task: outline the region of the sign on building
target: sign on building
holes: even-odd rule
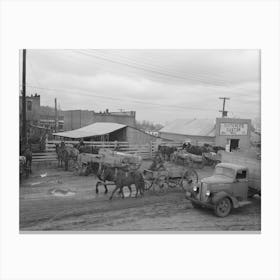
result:
[[[220,126],[220,135],[228,136],[247,135],[248,133],[248,124],[246,123],[221,123]]]

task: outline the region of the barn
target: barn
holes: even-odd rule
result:
[[[169,139],[177,142],[181,142],[188,141],[194,145],[199,145],[203,143],[215,144],[215,123],[213,120],[205,119],[176,119],[168,124],[159,131],[159,136],[163,138]]]
[[[91,124],[78,129],[52,134],[55,136],[64,138],[69,139],[79,139],[83,138],[86,141],[112,141],[127,142],[131,144],[146,144],[152,141],[156,141],[159,137],[154,136],[147,133],[134,127],[122,124],[117,123],[105,122],[97,122],[92,124]]]

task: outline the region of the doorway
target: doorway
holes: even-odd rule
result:
[[[239,139],[230,139],[230,152],[239,148]]]

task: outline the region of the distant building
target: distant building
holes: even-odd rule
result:
[[[159,130],[159,137],[166,138],[175,141],[181,142],[188,141],[194,145],[199,145],[203,143],[215,144],[215,124],[214,120],[202,119],[178,119],[163,127],[163,128]]]
[[[136,111],[110,112],[109,112],[108,108],[106,111],[97,113],[97,112],[86,110],[73,110],[61,111],[64,118],[64,130],[67,131],[76,129],[98,122],[109,122],[127,125],[132,127],[136,127]]]
[[[27,122],[30,122],[34,124],[39,124],[40,120],[40,95],[34,94],[36,95],[31,94],[31,96],[26,96],[26,118]],[[22,120],[22,96],[20,96],[19,100],[19,104],[20,120]]]
[[[212,120],[204,119],[184,119],[176,120],[172,122],[164,127],[159,131],[159,137],[166,138],[175,141],[182,141],[180,142],[188,141],[194,145],[202,145],[206,143],[218,146],[227,147],[231,150],[239,149],[242,150],[248,149],[251,145],[251,133],[252,127],[250,119],[222,118],[216,118],[216,121]]]
[[[46,128],[53,130],[55,130],[55,118],[56,118],[55,114],[55,110],[53,107],[45,106],[41,106],[40,109],[40,125]],[[57,112],[57,131],[64,131],[64,116],[63,116],[61,111],[59,109]]]
[[[55,109],[51,107],[47,106],[41,106],[40,101],[40,95],[36,94],[35,95],[31,94],[31,96],[26,96],[26,113],[27,129],[30,129],[31,126],[40,126],[41,128],[45,128],[49,130],[50,131],[54,131],[55,129]],[[64,130],[64,116],[58,110],[58,122],[57,127],[59,132]],[[22,96],[20,96],[19,101],[20,123],[20,129],[22,126]],[[28,132],[29,134],[32,132]]]

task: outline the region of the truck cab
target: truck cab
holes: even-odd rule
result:
[[[229,163],[220,163],[216,165],[213,176],[208,177],[204,178],[196,185],[194,185],[192,189],[186,192],[186,198],[192,202],[192,204],[195,208],[200,207],[205,207],[212,208],[217,216],[222,217],[228,216],[232,208],[237,208],[245,205],[250,203],[248,200],[249,180],[248,178],[249,174],[249,170],[245,167],[240,165]]]

